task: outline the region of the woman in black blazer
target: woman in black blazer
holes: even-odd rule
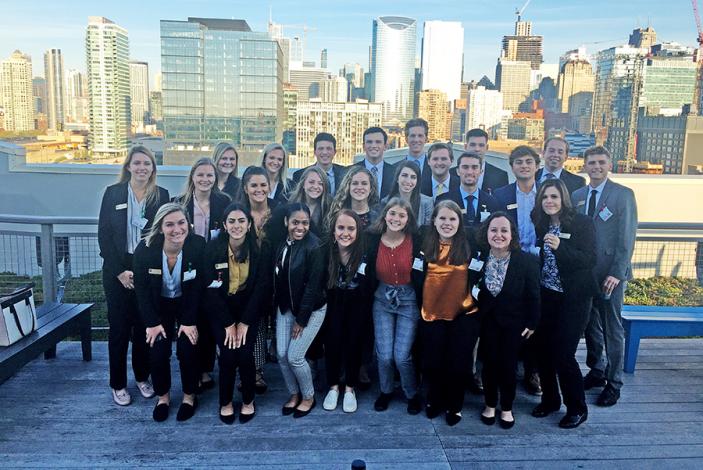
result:
[[[588,322],[593,296],[598,293],[598,286],[592,271],[596,261],[595,231],[592,219],[573,210],[567,188],[560,179],[548,179],[541,185],[536,197],[536,203],[531,215],[536,231],[541,257],[541,274],[540,278],[542,302],[541,319],[535,336],[538,350],[538,366],[543,393],[541,403],[531,412],[534,417],[544,417],[559,410],[561,405],[560,388],[567,411],[558,425],[563,428],[576,428],[588,418],[582,375],[575,355],[578,344]]]
[[[143,324],[140,318],[134,293],[133,266],[133,254],[143,235],[149,230],[158,208],[169,200],[169,194],[167,190],[156,185],[157,166],[152,153],[144,146],[134,146],[130,151],[122,166],[118,183],[107,187],[102,200],[98,225],[98,242],[103,263],[102,278],[107,303],[109,330],[108,342],[110,377],[113,400],[119,405],[126,406],[132,401],[127,388],[127,355],[130,339],[132,339],[132,367],[139,391],[146,398],[152,397],[154,393],[149,377],[149,366]]]
[[[184,421],[192,417],[197,406],[195,395],[198,383],[198,371],[196,347],[198,339],[197,318],[202,288],[203,264],[205,242],[203,238],[190,232],[188,219],[184,207],[175,203],[168,203],[161,207],[157,213],[149,233],[136,249],[134,259],[134,283],[140,313],[146,328],[146,343],[150,346],[149,357],[154,388],[158,401],[153,413],[153,419],[158,422],[166,420],[169,414],[171,378],[170,367],[171,346],[176,322],[180,325],[176,335],[178,357],[184,396],[177,415],[177,421]]]
[[[516,372],[518,353],[521,343],[533,334],[539,319],[540,309],[539,268],[537,258],[520,250],[519,237],[516,226],[505,212],[494,212],[482,225],[476,239],[489,250],[484,260],[483,275],[479,283],[479,309],[483,317],[479,354],[483,361],[483,378],[485,406],[480,418],[487,425],[495,424],[499,393],[501,407],[500,426],[506,429],[511,428],[515,421],[512,410],[516,387]]]
[[[219,142],[214,150],[212,160],[213,160],[217,171],[217,188],[222,192],[228,195],[233,201],[238,196],[240,189],[240,180],[237,176],[238,172],[238,153],[232,144],[228,142]]]
[[[219,352],[220,419],[226,424],[232,424],[235,419],[232,398],[236,373],[238,368],[242,386],[242,404],[240,412],[240,422],[245,423],[252,419],[256,412],[254,405],[256,371],[253,350],[263,303],[270,290],[271,273],[266,256],[262,256],[262,250],[258,245],[251,215],[245,207],[238,203],[232,203],[226,208],[223,218],[224,231],[208,243],[205,256],[204,277],[206,310],[211,317]]]
[[[224,208],[231,202],[230,196],[218,189],[218,172],[216,164],[210,159],[206,157],[198,160],[193,164],[183,193],[172,200],[182,205],[186,208],[189,221],[191,221],[194,233],[202,237],[207,241],[216,237],[221,232]],[[197,349],[200,372],[200,380],[199,389],[211,389],[214,385],[211,375],[214,368],[216,349],[212,326],[207,315],[203,314],[198,317],[200,322],[198,326],[200,334],[200,338]],[[223,160],[219,160],[221,165]]]
[[[271,143],[264,147],[262,154],[261,167],[267,171],[271,187],[269,198],[275,200],[279,203],[285,203],[287,200],[291,182],[288,178],[288,155],[284,147],[278,143]]]

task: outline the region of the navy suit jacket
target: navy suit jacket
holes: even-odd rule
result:
[[[421,185],[421,194],[431,197],[433,197],[433,191],[432,174],[430,170],[427,174],[423,172],[423,175]],[[458,191],[460,180],[456,173],[450,169],[449,174],[449,184],[448,193],[454,190]]]
[[[500,209],[507,212],[517,226],[518,222],[516,199],[516,183],[514,182],[497,189],[492,193],[492,195],[500,205]],[[508,206],[512,206],[514,207],[508,210]]]
[[[380,198],[381,199],[385,198],[390,192],[394,182],[394,177],[396,169],[395,166],[388,163],[384,161],[383,164],[382,183],[380,188],[378,188],[379,192]],[[354,166],[358,166],[365,167],[365,162],[366,161],[362,160],[354,164]]]
[[[559,179],[565,184],[570,195],[574,193],[577,190],[585,186],[586,182],[585,178],[574,174],[564,169],[562,169]],[[536,174],[536,180],[538,183],[541,179],[543,172],[543,168],[540,168]]]
[[[495,190],[508,184],[509,180],[507,172],[497,167],[486,162],[484,172],[481,190],[492,194]]]
[[[477,214],[475,214],[475,218],[471,221],[466,213],[465,201],[461,196],[460,188],[458,187],[437,197],[434,204],[444,200],[451,200],[458,204],[459,206],[464,212],[463,222],[465,227],[471,227],[476,228],[481,225],[480,214],[482,212],[487,212],[492,213],[503,209],[500,204],[493,196],[482,190],[479,190],[478,209]]]

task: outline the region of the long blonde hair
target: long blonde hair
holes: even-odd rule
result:
[[[122,165],[118,179],[118,183],[128,183],[131,179],[131,173],[128,168],[135,154],[140,153],[146,155],[152,163],[153,171],[147,182],[145,190],[145,202],[147,206],[157,202],[158,194],[158,187],[156,183],[157,167],[155,158],[152,152],[144,146],[140,145],[136,145],[131,147]]]
[[[215,175],[215,181],[211,192],[220,192],[218,184],[217,168],[213,160],[208,157],[203,157],[196,161],[191,168],[184,191],[179,197],[180,203],[187,207],[192,199],[195,189],[195,185],[193,181],[193,176],[198,167],[203,166],[210,166],[213,168]]]
[[[269,153],[274,150],[281,150],[283,153],[283,163],[278,175],[278,182],[283,184],[285,190],[285,184],[287,179],[288,167],[288,154],[285,148],[281,144],[277,143],[271,143],[266,145],[262,151],[261,163],[260,167],[266,168],[265,165],[266,159]],[[271,181],[271,186],[277,182]]]
[[[163,235],[161,231],[161,226],[165,217],[172,213],[181,212],[185,217],[188,222],[188,227],[190,227],[190,223],[186,208],[181,204],[173,202],[169,202],[159,208],[155,216],[149,231],[144,239],[147,247],[150,247],[156,240],[163,239]],[[190,234],[190,228],[189,229]]]
[[[357,174],[362,173],[366,174],[369,179],[370,186],[370,190],[367,203],[368,203],[369,210],[379,203],[379,194],[377,181],[370,171],[363,166],[352,166],[347,171],[339,187],[331,204],[329,212],[326,221],[326,226],[331,226],[336,218],[336,214],[342,209],[351,209],[351,193],[350,193],[352,178]]]
[[[320,221],[324,222],[324,218],[328,212],[331,202],[329,181],[326,174],[317,166],[312,166],[304,169],[301,177],[291,193],[289,199],[289,203],[297,202],[305,204],[307,199],[304,189],[304,185],[306,180],[311,173],[316,173],[321,180],[323,185],[323,192],[320,198],[319,211],[320,209]]]

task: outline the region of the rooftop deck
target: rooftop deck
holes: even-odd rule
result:
[[[0,460],[2,467],[210,467],[221,466],[243,468],[348,468],[355,458],[365,459],[369,469],[392,468],[605,468],[701,468],[703,460],[703,339],[644,339],[641,346],[636,374],[626,376],[621,401],[609,410],[592,405],[587,423],[576,430],[567,431],[557,428],[558,415],[539,420],[528,415],[538,399],[519,393],[515,406],[516,426],[509,431],[483,425],[478,419],[481,398],[468,395],[462,422],[450,429],[441,417],[431,421],[422,416],[408,416],[401,401],[395,401],[386,413],[373,412],[374,389],[359,396],[359,411],[347,416],[340,410],[326,413],[319,405],[309,417],[298,420],[280,415],[280,407],[287,396],[276,364],[268,365],[269,393],[257,399],[257,418],[245,425],[224,426],[217,418],[218,406],[216,389],[202,396],[196,416],[185,424],[175,422],[175,411],[165,424],[151,422],[152,401],[141,398],[131,384],[134,403],[122,409],[113,404],[108,389],[107,343],[95,343],[92,363],[81,362],[80,343],[61,342],[56,360],[36,359],[0,387]],[[594,403],[598,391],[589,391],[588,402]],[[583,363],[585,355],[583,344],[579,351],[579,360]],[[181,401],[177,385],[172,401]]]

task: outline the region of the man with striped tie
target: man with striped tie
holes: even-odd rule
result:
[[[454,171],[449,171],[453,161],[453,152],[451,144],[445,143],[436,143],[431,145],[427,152],[427,159],[431,172],[431,178],[423,178],[421,193],[436,199],[440,195],[450,191],[454,191],[458,189],[460,183],[459,178]]]

